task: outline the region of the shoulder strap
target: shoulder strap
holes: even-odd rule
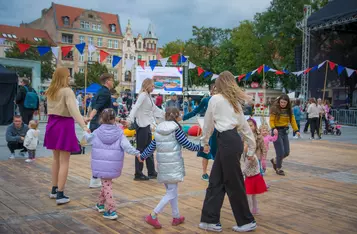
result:
[[[29,90],[27,87],[28,86],[23,86],[25,89],[27,93]]]

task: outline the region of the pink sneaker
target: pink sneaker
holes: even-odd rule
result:
[[[185,217],[184,216],[180,216],[180,218],[173,218],[172,225],[173,226],[177,226],[183,223],[184,223],[185,219]]]
[[[149,215],[145,217],[145,219],[146,223],[147,223],[152,226],[156,229],[158,229],[162,228],[162,226],[158,220],[158,218],[155,219],[154,220],[150,214]]]

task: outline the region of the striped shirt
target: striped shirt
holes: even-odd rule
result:
[[[185,148],[192,151],[203,151],[203,147],[199,145],[193,143],[188,140],[184,132],[180,129],[176,129],[175,131],[175,135],[176,139],[179,143],[181,145]],[[156,148],[156,139],[152,140],[150,144],[143,152],[140,157],[141,157],[142,160],[144,160],[151,155],[152,155]]]

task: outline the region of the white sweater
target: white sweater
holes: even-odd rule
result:
[[[320,110],[316,105],[315,103],[311,103],[308,108],[307,113],[308,111],[308,118],[318,118],[319,116]]]
[[[39,135],[40,131],[38,130],[33,129],[29,129],[27,132],[27,133],[24,140],[24,146],[29,150],[36,150],[37,145],[38,143]]]

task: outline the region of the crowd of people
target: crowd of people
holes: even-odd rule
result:
[[[307,126],[311,124],[311,138],[315,138],[314,131],[320,138],[319,119],[329,119],[329,103],[322,105],[321,100],[310,99],[308,104],[302,107],[298,99],[294,103],[294,107],[288,96],[284,94],[277,98],[271,106],[269,125],[263,124],[259,127],[253,117],[246,120],[244,113],[246,104],[252,101],[251,97],[241,90],[230,72],[222,72],[213,84],[209,86],[210,96],[203,98],[198,106],[186,97],[181,105],[175,93],[171,93],[169,101],[165,102],[160,94],[154,99],[152,95],[154,88],[153,80],[148,78],[143,81],[141,90],[135,100],[128,94],[122,96],[112,92],[114,85],[114,77],[110,74],[102,74],[99,79],[102,86],[93,97],[90,93],[85,98],[81,92],[76,96],[69,84],[70,74],[67,68],[57,68],[53,75],[51,83],[46,93],[46,108],[48,116],[44,141],[44,146],[53,151],[52,178],[52,187],[49,197],[56,200],[57,205],[68,203],[70,199],[64,192],[67,178],[71,152],[78,152],[80,147],[75,131],[75,121],[85,133],[85,140],[92,145],[91,159],[92,177],[89,184],[91,188],[101,188],[95,208],[107,219],[116,219],[118,216],[112,190],[113,180],[121,175],[125,152],[134,156],[135,164],[134,180],[139,181],[156,180],[165,185],[166,193],[156,207],[145,217],[145,221],[155,228],[162,228],[158,216],[169,202],[172,209],[172,225],[179,225],[186,219],[180,213],[178,207],[178,183],[184,181],[185,169],[182,153],[182,147],[197,152],[197,156],[202,158],[202,179],[209,182],[203,204],[199,228],[210,231],[221,232],[220,213],[225,194],[228,196],[237,225],[233,227],[233,231],[242,232],[255,230],[257,226],[253,215],[259,214],[257,195],[268,191],[269,186],[264,179],[267,167],[267,155],[270,141],[274,145],[276,156],[270,160],[277,175],[284,176],[283,161],[291,154],[288,135],[290,125],[293,130],[294,137],[300,137],[300,124],[301,114],[305,111],[308,116]],[[12,123],[7,129],[6,138],[12,159],[16,150],[20,150],[20,154],[28,156],[27,163],[35,160],[39,134],[38,121],[31,119],[27,97],[29,83],[25,79],[16,102],[21,105],[22,115],[15,115]],[[195,116],[205,119],[202,131],[201,146],[190,142],[179,123]],[[136,130],[136,149],[132,146],[119,126],[128,127]],[[125,107],[129,113],[127,117],[120,114],[121,105]],[[211,172],[207,170],[209,160],[213,160]],[[144,162],[147,169],[147,175],[143,173]],[[156,169],[154,154],[156,149]],[[243,172],[241,168],[241,160],[243,165]]]

